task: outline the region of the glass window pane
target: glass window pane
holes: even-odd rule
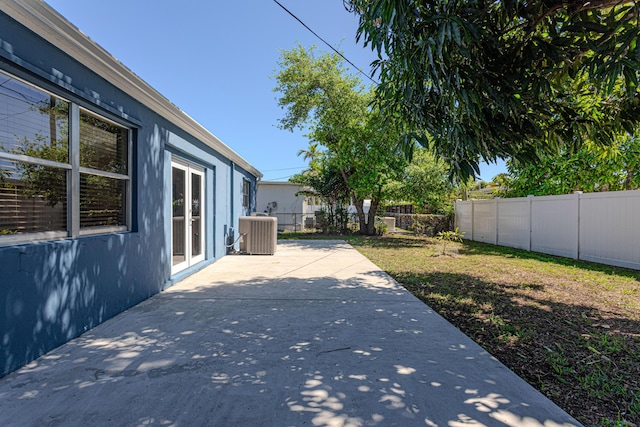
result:
[[[186,183],[186,172],[180,168],[172,167],[172,226],[173,234],[172,261],[172,265],[176,265],[186,261],[186,249],[185,245],[186,237],[185,199]]]
[[[126,213],[125,209],[126,187],[126,181],[118,179],[111,178],[87,174],[80,174],[80,228],[107,226],[121,226],[126,225]]]
[[[249,181],[245,180],[243,180],[243,207],[248,209],[249,205],[249,201],[250,185]]]
[[[68,116],[69,108],[69,103],[54,96],[24,83],[0,71],[0,151],[23,155],[65,163],[69,162],[68,148],[69,126]]]
[[[128,173],[127,161],[128,157],[128,129],[101,119],[85,111],[81,111],[80,118],[80,166],[115,173],[124,174]]]
[[[202,229],[201,206],[202,196],[201,192],[202,182],[202,178],[200,174],[191,173],[192,180],[191,187],[191,217],[192,237],[191,235],[192,243],[192,256],[197,256],[202,254]]]
[[[52,231],[67,231],[67,200],[66,196],[67,182],[67,170],[8,161],[0,158],[0,235],[8,235]]]

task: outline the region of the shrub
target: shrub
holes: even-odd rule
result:
[[[442,231],[437,234],[437,239],[442,241],[443,245],[443,250],[442,254],[444,255],[446,252],[446,246],[447,242],[461,242],[463,237],[465,233],[464,232],[460,232],[457,226],[456,229],[452,231]]]

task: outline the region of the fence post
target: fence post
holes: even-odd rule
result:
[[[576,211],[577,215],[576,222],[576,229],[577,233],[576,238],[577,239],[576,244],[576,250],[575,259],[580,260],[580,226],[581,228],[580,221],[581,199],[581,191],[575,192],[576,198]]]
[[[496,215],[495,224],[495,245],[498,245],[499,239],[499,198],[495,198],[495,217]]]
[[[474,241],[475,241],[474,229],[475,218],[474,207],[474,200],[471,200],[471,240]]]
[[[532,195],[528,195],[529,208],[528,215],[528,226],[529,230],[528,237],[528,251],[531,252],[532,248],[532,235],[533,231],[532,226],[532,208],[534,196]]]
[[[454,228],[455,230],[458,226],[459,221],[458,220],[458,200],[454,201]]]

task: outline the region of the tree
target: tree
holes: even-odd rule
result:
[[[500,191],[500,189],[504,189],[508,188],[511,184],[511,179],[508,174],[503,172],[495,176],[492,180],[492,184],[499,189],[497,190]]]
[[[424,146],[428,146],[450,163],[454,171],[462,176],[477,175],[479,160],[491,162],[499,158],[513,158],[522,163],[536,161],[540,153],[559,150],[563,147],[573,150],[587,139],[609,145],[621,131],[632,133],[640,117],[638,90],[640,60],[638,14],[640,7],[632,1],[598,0],[589,2],[574,0],[421,1],[403,0],[344,0],[348,8],[360,17],[358,37],[378,52],[380,58],[372,64],[382,80],[377,89],[378,104],[385,114],[402,117]],[[591,103],[587,95],[596,95]],[[613,91],[618,84],[623,90]]]
[[[320,197],[325,207],[324,217],[322,227],[324,232],[337,231],[343,233],[347,231],[348,220],[347,209],[344,207],[349,204],[350,196],[350,192],[337,164],[332,164],[323,151],[317,151],[309,164],[309,168],[300,173],[293,176],[289,179],[290,181],[304,186],[310,189],[303,192],[305,194]],[[301,150],[302,155],[306,155],[310,151]],[[312,143],[310,147],[316,145]]]
[[[313,142],[309,144],[308,149],[300,149],[297,154],[298,156],[302,156],[304,160],[309,160],[309,165],[313,168],[318,161],[319,157],[321,156],[322,152],[317,142]]]
[[[438,159],[429,151],[425,149],[416,149],[411,161],[401,174],[398,179],[390,183],[390,192],[395,200],[400,200],[411,203],[422,212],[439,213],[445,213],[450,206],[453,188],[448,178],[449,174],[449,167],[442,161]]]
[[[324,150],[324,162],[339,171],[356,208],[361,233],[370,235],[375,234],[375,216],[380,205],[386,198],[386,183],[400,172],[406,163],[403,155],[392,155],[399,143],[401,132],[392,122],[384,123],[378,110],[370,108],[373,91],[363,86],[359,78],[348,73],[339,55],[326,53],[316,56],[315,48],[306,49],[299,45],[293,49],[283,51],[279,63],[280,69],[275,76],[277,83],[275,90],[281,94],[278,103],[286,111],[279,126],[285,130],[304,129],[309,132],[306,136],[314,143],[320,144]],[[372,201],[366,217],[363,207],[365,198]]]
[[[503,185],[503,195],[510,197],[521,197],[529,195],[541,196],[546,195],[566,194],[576,191],[588,192],[630,190],[640,188],[640,131],[633,135],[626,135],[621,137],[612,146],[604,147],[587,141],[577,153],[563,153],[558,156],[543,155],[537,164],[527,164],[512,160],[507,162],[508,178]]]

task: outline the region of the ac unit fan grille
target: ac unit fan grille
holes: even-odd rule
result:
[[[239,231],[242,236],[240,247],[240,251],[250,254],[260,254],[271,255],[275,254],[277,242],[277,218],[273,217],[263,217],[240,217],[239,224]]]

